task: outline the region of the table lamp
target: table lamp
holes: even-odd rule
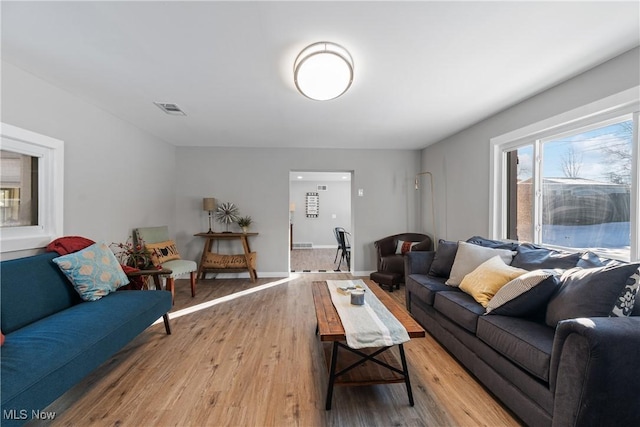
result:
[[[212,224],[213,211],[215,211],[216,207],[216,205],[215,198],[203,198],[203,210],[208,212],[208,214],[209,228],[208,233],[213,233]]]

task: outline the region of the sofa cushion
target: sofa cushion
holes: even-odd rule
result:
[[[41,254],[2,262],[0,268],[1,275],[0,286],[0,308],[1,328],[4,333],[8,334],[31,323],[72,306],[81,302],[81,298],[62,272],[51,260],[59,256],[55,251]]]
[[[52,259],[71,282],[84,301],[95,301],[114,291],[119,287],[130,283],[114,254],[104,242],[99,242],[79,251]]]
[[[488,303],[493,297],[498,290],[512,280],[527,272],[526,270],[513,267],[505,264],[499,256],[496,256],[486,261],[464,277],[459,287],[462,291],[470,295],[479,303],[485,308]]]
[[[508,358],[516,364],[545,382],[549,381],[550,360],[555,330],[543,324],[530,321],[526,319],[502,316],[483,316],[478,320],[476,336],[489,345],[496,351]]]
[[[547,325],[555,327],[560,320],[583,317],[601,317],[610,315],[617,301],[627,284],[628,279],[637,271],[639,263],[584,269],[578,267],[565,271],[561,277],[561,285],[557,292],[552,297],[547,307],[546,320]]]
[[[510,264],[513,256],[512,251],[505,249],[494,249],[460,241],[458,247],[449,278],[446,282],[447,285],[454,286],[458,286],[461,282],[465,275],[471,272],[484,262],[497,255],[501,257],[505,264]]]
[[[585,251],[587,252],[582,253],[577,263],[577,267],[585,268],[589,268],[600,267],[610,265],[621,265],[625,263],[622,261],[600,257],[596,254],[590,251]]]
[[[567,269],[575,267],[581,257],[580,253],[561,252],[537,246],[529,243],[525,243],[518,246],[511,265],[515,267],[522,268],[530,271],[538,269],[555,269],[553,268]]]
[[[172,299],[169,291],[124,291],[112,293],[95,302],[82,302],[24,327],[10,334],[10,343],[2,347],[1,382],[2,408],[21,408],[30,410],[43,408],[42,402],[51,402],[65,390],[69,389],[143,331],[157,319],[171,309]]]
[[[434,258],[430,267],[429,274],[433,276],[448,278],[457,252],[458,243],[456,242],[440,239],[438,245]]]
[[[450,291],[453,289],[449,286],[445,285],[445,278],[441,278],[420,274],[414,274],[408,276],[405,284],[407,292],[409,292],[414,295],[424,303],[433,306],[435,296],[438,292],[445,291]]]
[[[484,308],[479,304],[469,295],[458,290],[441,291],[435,295],[434,304],[434,308],[460,326],[472,333],[476,332],[478,318],[485,312]]]
[[[546,269],[542,270],[536,270],[526,273],[511,281],[497,291],[495,295],[488,303],[486,309],[487,314],[522,317],[531,315],[545,306],[551,296],[557,289],[559,285],[559,276],[562,270],[555,270]]]
[[[481,246],[499,249],[507,249],[513,251],[515,251],[518,246],[518,242],[506,242],[498,240],[493,240],[478,236],[474,236],[466,240],[467,242]]]

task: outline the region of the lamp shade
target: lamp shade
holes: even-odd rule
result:
[[[319,100],[329,100],[339,97],[347,91],[353,82],[354,72],[353,58],[345,48],[332,42],[316,42],[303,49],[294,62],[294,82],[299,92],[310,99]]]
[[[215,198],[203,198],[203,210],[206,211],[213,211],[216,209],[216,205]]]

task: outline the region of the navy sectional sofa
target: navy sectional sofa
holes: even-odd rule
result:
[[[20,425],[38,416],[43,409],[117,352],[159,318],[164,316],[166,332],[170,333],[167,313],[172,307],[171,292],[163,291],[125,290],[111,293],[97,301],[83,302],[71,284],[51,260],[59,255],[53,252],[14,260],[0,262],[1,286],[1,330],[6,337],[1,349],[1,393],[2,427]]]
[[[567,309],[572,303],[565,300],[562,307],[555,307],[554,299],[566,282],[559,281],[544,302],[534,311],[525,316],[487,314],[485,308],[471,296],[460,289],[446,284],[455,255],[456,243],[441,241],[437,251],[407,253],[405,257],[406,304],[408,309],[420,324],[487,388],[529,426],[640,426],[640,300],[628,317],[611,317],[607,316],[563,319],[554,327],[548,326],[550,311]],[[625,274],[639,266],[599,258],[591,253],[572,254],[549,250],[528,244],[506,243],[475,237],[467,241],[478,245],[512,250],[515,255],[511,264],[526,270],[557,268],[564,272],[577,271],[575,267],[594,270],[608,269],[627,264],[630,268],[623,267]],[[637,272],[626,283],[637,283]],[[597,285],[607,287],[614,283],[601,283]]]

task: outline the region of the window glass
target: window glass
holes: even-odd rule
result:
[[[38,225],[38,157],[31,156],[0,149],[0,228]]]
[[[541,168],[542,186],[539,225],[541,243],[576,248],[595,248],[605,252],[629,253],[630,243],[630,211],[633,121],[627,120],[620,122],[596,127],[589,130],[560,137],[552,137],[541,142]]]

